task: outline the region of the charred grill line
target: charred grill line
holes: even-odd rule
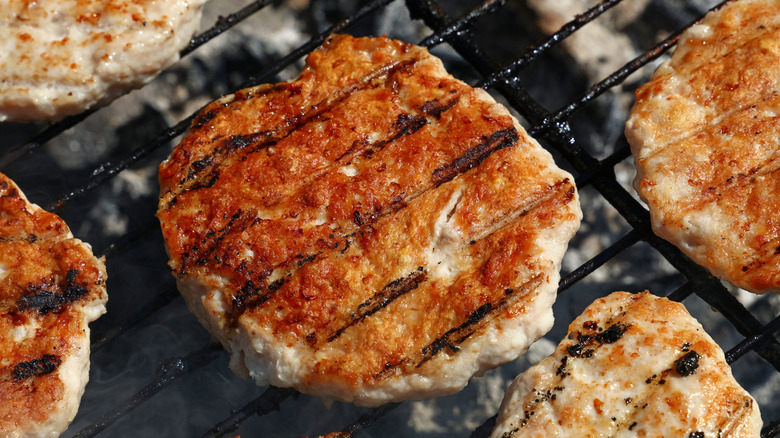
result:
[[[16,380],[24,380],[33,377],[39,377],[54,372],[61,365],[61,359],[51,354],[45,354],[39,359],[35,359],[17,364],[12,371],[12,377]]]
[[[243,210],[237,210],[226,225],[218,230],[209,230],[202,241],[193,245],[188,251],[184,251],[182,257],[182,265],[178,272],[183,276],[192,265],[199,265],[207,263],[207,256],[214,252],[217,248],[220,242],[232,231],[235,226],[243,226],[250,220],[252,220],[251,216],[245,215]],[[242,220],[237,223],[240,218]]]
[[[435,187],[439,186],[474,167],[478,166],[483,161],[493,153],[503,148],[514,146],[518,141],[518,134],[514,126],[506,129],[495,132],[488,137],[483,137],[483,141],[472,148],[452,162],[435,169],[432,175],[432,180]]]
[[[273,270],[268,269],[261,272],[254,280],[247,280],[244,286],[235,295],[232,300],[231,324],[235,325],[238,318],[248,309],[257,307],[268,301],[286,282],[286,278],[284,277],[278,279],[265,286],[255,286],[254,282],[263,282]],[[298,261],[294,263],[288,259],[284,264],[292,265],[297,269],[319,258],[320,252],[306,256],[300,255]],[[288,276],[292,275],[292,271],[286,275]]]
[[[422,105],[420,109],[424,114],[440,119],[442,114],[450,109],[458,103],[460,99],[460,96],[455,89],[450,92],[452,94],[456,94],[456,96],[443,104],[439,102],[439,99],[434,99],[426,102]]]
[[[585,334],[578,332],[576,338],[578,343],[568,346],[566,349],[569,355],[573,357],[580,357],[588,358],[592,356],[600,346],[606,343],[613,343],[620,339],[624,333],[630,326],[619,322],[610,325],[606,330],[589,334]],[[571,332],[568,337],[571,339],[575,336]],[[585,347],[594,347],[586,350]]]
[[[393,125],[393,127],[397,128],[398,132],[390,141],[391,142],[402,136],[414,133],[426,125],[427,122],[424,116],[416,116],[402,112],[398,117],[396,121]]]
[[[231,155],[238,151],[242,150],[249,146],[254,144],[264,138],[271,137],[273,133],[269,131],[263,131],[251,134],[239,135],[234,135],[222,141],[220,147],[215,149],[214,153],[192,163],[185,181],[181,181],[182,184],[187,180],[191,180],[205,169],[213,167],[216,163],[215,158],[223,155],[226,157]]]
[[[449,348],[452,352],[457,353],[459,349],[456,344],[460,344],[488,322],[500,311],[519,299],[524,296],[526,292],[537,287],[542,281],[541,275],[537,274],[519,288],[507,289],[505,291],[504,297],[496,302],[489,302],[484,304],[477,309],[460,325],[449,330],[421,350],[421,358],[415,365],[415,367],[420,367],[433,358],[445,348]]]
[[[380,86],[380,81],[389,77],[396,72],[406,69],[414,65],[418,60],[414,59],[409,61],[391,63],[373,71],[341,90],[332,94],[327,98],[310,106],[302,113],[288,117],[278,126],[273,129],[259,132],[232,137],[221,147],[208,156],[196,161],[191,165],[188,177],[192,185],[183,187],[175,196],[183,194],[201,187],[197,181],[202,173],[208,169],[217,168],[225,164],[240,151],[244,150],[251,145],[257,145],[245,154],[256,153],[276,144],[304,126],[325,114],[355,93]],[[300,88],[292,84],[283,84],[273,90],[286,89],[292,94],[300,93]],[[266,139],[258,144],[257,140]],[[196,118],[197,123],[204,123]],[[250,91],[247,95],[252,96]]]
[[[422,349],[422,360],[416,364],[417,368],[421,366],[446,347],[449,347],[456,352],[460,349],[454,344],[462,342],[474,333],[477,329],[469,330],[472,326],[481,321],[493,311],[501,307],[500,303],[494,308],[493,302],[488,302],[480,307],[472,313],[464,323],[457,327],[449,330],[442,336],[427,346]]]
[[[18,310],[23,312],[34,308],[39,314],[43,315],[54,312],[55,313],[62,311],[64,307],[80,299],[89,292],[84,285],[75,283],[75,278],[79,271],[78,269],[72,269],[67,272],[65,286],[61,287],[62,293],[57,293],[48,289],[48,279],[44,280],[43,285],[32,285],[28,287],[28,291],[33,291],[33,293],[22,297],[17,301]]]
[[[351,316],[349,321],[327,338],[327,342],[331,342],[338,338],[348,328],[360,323],[369,317],[390,304],[396,299],[417,288],[423,282],[427,279],[427,271],[422,265],[404,277],[399,278],[389,283],[380,291],[358,306],[357,310]]]
[[[533,197],[516,209],[508,212],[501,218],[490,224],[490,226],[471,236],[470,244],[472,244],[502,230],[504,228],[513,224],[520,218],[530,213],[545,203],[553,201],[558,197],[565,198],[566,205],[573,199],[575,190],[569,179],[567,178],[546,186],[545,190],[540,193],[535,193]]]
[[[404,136],[412,134],[423,128],[427,123],[424,116],[417,115],[417,116],[407,113],[401,113],[392,125],[396,130],[389,139],[379,141],[372,143],[365,141],[356,140],[345,152],[334,161],[336,165],[343,162],[350,164],[353,158],[358,154],[368,157],[383,149],[388,145]]]
[[[276,290],[283,285],[284,281],[283,279],[273,283],[266,288],[260,287],[255,287],[253,280],[247,280],[243,288],[238,291],[233,298],[231,304],[233,312],[231,313],[233,325],[240,315],[249,308],[257,306],[267,301]],[[274,288],[270,288],[273,284]]]

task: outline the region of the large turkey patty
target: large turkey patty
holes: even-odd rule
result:
[[[517,357],[550,328],[561,258],[582,217],[571,175],[556,167],[550,155],[531,139],[507,111],[482,90],[471,88],[446,73],[439,60],[422,48],[389,39],[336,36],[308,56],[305,69],[295,81],[249,88],[210,104],[194,120],[187,135],[160,167],[161,196],[158,213],[175,277],[190,308],[232,354],[232,368],[258,381],[363,405],[452,393],[463,387],[472,376]]]

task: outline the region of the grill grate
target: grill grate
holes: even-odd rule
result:
[[[93,117],[116,111],[125,98],[107,108],[75,116],[51,126],[0,124],[10,143],[0,157],[0,168],[16,180],[32,200],[62,214],[79,237],[100,247],[109,264],[109,313],[93,324],[92,380],[85,393],[80,413],[65,436],[146,436],[144,426],[154,435],[222,437],[232,434],[290,436],[336,432],[336,436],[408,436],[413,429],[417,436],[488,436],[494,420],[495,405],[450,428],[440,423],[458,423],[455,413],[475,409],[476,392],[490,384],[470,388],[437,404],[391,404],[375,409],[360,409],[337,403],[327,412],[317,400],[288,389],[260,388],[234,377],[227,369],[227,354],[211,340],[186,310],[165,267],[165,257],[155,218],[156,188],[138,196],[116,188],[128,186],[145,169],[154,169],[189,124],[199,105],[192,103],[171,121],[161,122],[144,111],[137,122],[147,131],[78,168],[52,172],[53,143],[71,134],[85,142]],[[675,43],[687,26],[674,21],[672,30],[662,41],[559,106],[539,101],[528,72],[544,64],[562,62],[560,43],[619,4],[640,0],[605,0],[569,22],[548,38],[534,30],[510,30],[528,39],[527,48],[502,64],[493,60],[496,48],[485,44],[485,22],[505,14],[515,16],[518,5],[492,0],[475,5],[456,0],[380,0],[369,2],[345,2],[352,11],[324,30],[313,29],[313,36],[277,59],[262,59],[224,92],[272,81],[335,32],[376,33],[376,16],[403,9],[410,21],[421,21],[431,32],[418,43],[442,54],[449,70],[504,99],[525,120],[529,132],[553,152],[559,164],[572,170],[584,202],[603,203],[623,224],[605,234],[604,245],[563,274],[556,311],[556,326],[548,336],[557,343],[569,322],[590,300],[619,289],[646,289],[685,303],[695,315],[719,312],[710,334],[722,344],[737,376],[762,374],[749,390],[765,393],[762,414],[765,426],[761,437],[780,435],[780,390],[767,385],[780,372],[780,346],[775,335],[780,328],[776,297],[749,297],[740,301],[726,286],[651,232],[648,213],[619,179],[617,170],[631,161],[629,146],[621,135],[602,159],[589,151],[593,146],[578,129],[583,109],[591,109],[621,86],[644,67],[652,67]],[[277,6],[268,0],[247,3],[193,39],[182,55],[197,54],[217,38],[255,16],[272,13]],[[625,284],[621,276],[613,280],[601,273],[631,253],[646,253],[668,267],[660,279],[648,286],[641,275]],[[95,215],[115,211],[98,203],[115,197],[114,209],[135,212],[121,233],[100,232]],[[399,432],[397,426],[426,416],[418,409],[443,411],[444,421]],[[585,215],[581,232],[569,248],[586,247],[588,234],[604,218]],[[676,0],[650,1],[658,17],[679,17]],[[523,358],[496,373],[510,379],[530,363]],[[693,20],[704,12],[683,1],[682,7]],[[306,14],[319,6],[291,0]],[[644,266],[615,267],[624,273]],[[198,67],[195,60],[183,68],[188,72]],[[212,100],[222,93],[216,89],[205,100]],[[226,0],[212,0],[221,10]],[[53,199],[51,193],[64,193]]]

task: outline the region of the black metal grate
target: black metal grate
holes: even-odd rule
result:
[[[111,204],[131,218],[120,235],[98,232],[96,215],[111,213],[95,205],[116,196],[116,181],[121,172],[156,167],[195,115],[191,111],[169,124],[148,108],[132,121],[131,137],[94,162],[77,168],[61,169],[51,160],[46,144],[69,135],[86,140],[95,113],[116,111],[117,104],[51,125],[0,125],[8,143],[0,157],[0,169],[16,180],[32,200],[62,214],[76,234],[107,257],[109,268],[109,312],[93,325],[92,381],[86,391],[80,413],[65,436],[149,436],[198,436],[258,435],[295,436],[336,432],[338,436],[409,436],[409,430],[397,426],[410,421],[413,409],[407,403],[366,410],[338,403],[326,411],[317,400],[288,389],[256,388],[253,383],[235,378],[227,368],[227,354],[214,344],[186,310],[167,271],[156,219],[156,191],[137,196],[122,195]],[[565,78],[571,62],[559,48],[562,41],[621,2],[605,0],[545,38],[527,20],[517,19],[529,28],[509,29],[506,34],[525,41],[506,60],[494,61],[495,56],[513,49],[493,47],[484,36],[496,26],[511,26],[511,20],[528,12],[520,4],[494,0],[474,5],[454,0],[382,0],[371,2],[344,2],[351,11],[320,32],[316,27],[330,11],[314,2],[300,10],[309,14],[314,37],[279,58],[258,60],[259,67],[241,68],[243,75],[226,90],[213,90],[210,100],[222,93],[273,80],[335,32],[372,34],[375,16],[402,8],[411,21],[420,20],[432,32],[418,43],[442,54],[449,70],[504,99],[525,121],[529,132],[555,154],[558,164],[573,171],[584,202],[605,203],[623,225],[605,234],[606,242],[587,260],[563,275],[558,301],[571,307],[556,310],[556,326],[549,336],[556,344],[569,321],[593,299],[619,289],[646,289],[682,302],[701,313],[716,309],[720,323],[712,334],[721,344],[738,377],[756,373],[772,378],[780,369],[780,347],[775,336],[780,321],[773,297],[754,297],[753,303],[740,302],[726,286],[651,232],[647,210],[618,179],[617,168],[631,164],[629,147],[622,135],[608,142],[608,151],[600,159],[578,127],[600,117],[599,102],[670,49],[687,26],[676,22],[682,7],[694,23],[704,12],[673,0],[651,2],[655,19],[673,23],[667,37],[594,85],[574,86],[562,105],[551,106],[536,99],[545,92],[528,79],[540,64],[553,64],[553,71]],[[642,283],[652,272],[625,283],[619,278],[606,278],[600,273],[606,266],[617,265],[630,253],[643,253],[670,266],[659,280],[649,285]],[[271,1],[255,1],[234,13],[218,19],[214,26],[196,37],[182,55],[191,54],[251,16],[272,12]],[[416,428],[417,436],[489,436],[494,411],[452,427]],[[474,409],[474,392],[466,391],[432,407],[444,413],[445,423],[458,423],[458,413]],[[762,437],[780,435],[780,392],[761,408],[765,424]],[[569,247],[586,247],[588,234],[604,218],[585,215],[583,229]],[[614,268],[618,273],[648,268],[631,264]],[[502,373],[512,376],[528,363],[508,366]],[[752,388],[761,390],[761,379]],[[186,69],[198,68],[194,61]]]

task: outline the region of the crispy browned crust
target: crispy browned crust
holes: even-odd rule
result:
[[[105,269],[102,261],[95,258],[88,246],[72,237],[67,226],[59,217],[30,204],[11,180],[0,173],[0,431],[15,436],[35,436],[42,427],[63,431],[75,412],[75,406],[71,406],[66,387],[58,368],[72,355],[84,353],[73,349],[89,348],[83,307],[106,302]],[[25,326],[33,327],[34,334],[22,336],[17,333]],[[64,420],[52,422],[51,418],[61,416],[64,408],[68,411]],[[16,340],[17,335],[23,337],[23,343]]]
[[[780,0],[750,0],[734,2],[707,16],[701,25],[694,27],[683,36],[675,53],[636,94],[637,100],[626,128],[638,169],[635,185],[640,195],[649,204],[654,231],[678,246],[696,261],[735,285],[757,293],[780,291],[780,219],[776,213],[780,205],[780,141],[780,124],[778,114],[780,77]]]
[[[646,293],[616,292],[594,302],[570,324],[568,335],[551,355],[519,376],[510,387],[499,413],[493,437],[603,437],[607,436],[755,438],[759,436],[762,423],[758,407],[753,399],[734,379],[721,349],[681,304]]]
[[[558,234],[555,245],[564,244],[580,223],[576,192],[569,175],[554,167],[551,158],[522,131],[507,111],[486,99],[486,95],[443,73],[442,65],[421,48],[385,38],[354,38],[338,35],[308,57],[306,67],[295,82],[258,86],[212,104],[199,113],[188,134],[159,169],[162,193],[158,212],[175,276],[196,279],[221,291],[224,309],[207,308],[207,324],[223,341],[238,330],[255,339],[260,331],[290,345],[301,345],[317,357],[301,385],[327,385],[337,380],[356,387],[423,368],[434,357],[458,355],[459,345],[496,319],[512,318],[537,298],[537,285],[557,282],[557,267],[535,240],[547,229]],[[451,283],[440,275],[441,265],[430,262],[431,240],[445,263],[457,263],[462,273]],[[444,221],[457,235],[432,236]]]

